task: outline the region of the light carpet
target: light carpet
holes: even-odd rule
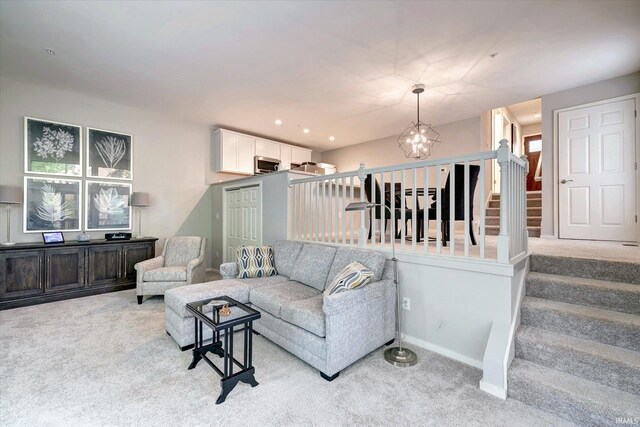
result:
[[[131,425],[150,426],[183,425],[405,425],[553,426],[569,425],[566,421],[514,400],[503,401],[478,390],[481,371],[417,347],[419,362],[415,367],[400,369],[384,362],[381,348],[346,369],[331,383],[324,381],[314,369],[261,336],[254,339],[254,364],[259,385],[254,388],[240,382],[222,405],[214,405],[220,390],[219,377],[202,361],[193,371],[186,370],[191,358],[191,351],[181,352],[164,330],[164,303],[161,297],[151,298],[137,306],[134,289],[0,312],[0,424],[4,426],[110,426]]]

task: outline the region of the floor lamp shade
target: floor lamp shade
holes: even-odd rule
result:
[[[150,202],[149,201],[149,193],[147,192],[133,192],[131,196],[131,206],[138,207],[145,207],[149,206]]]
[[[15,186],[8,186],[0,185],[0,204],[21,204],[23,200],[23,196],[21,187]]]

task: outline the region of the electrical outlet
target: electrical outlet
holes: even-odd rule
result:
[[[402,304],[402,308],[407,311],[410,311],[410,299],[405,297],[403,297]]]

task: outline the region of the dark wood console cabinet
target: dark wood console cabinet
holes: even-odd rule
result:
[[[136,263],[154,257],[156,238],[145,238],[136,240],[118,241],[95,240],[88,242],[70,242],[62,244],[48,245],[37,243],[22,243],[11,246],[0,247],[0,310],[89,295],[133,288],[136,283],[136,273],[134,267]]]

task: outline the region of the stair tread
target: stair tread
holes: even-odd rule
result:
[[[640,370],[640,352],[610,345],[591,340],[579,338],[546,330],[541,328],[525,325],[521,325],[517,332],[518,339],[536,345],[546,345],[563,349],[576,353],[580,353],[591,357],[609,360],[618,364],[624,365],[632,369]]]
[[[571,410],[564,404],[567,399],[579,404],[582,408],[598,411],[605,411],[612,417],[610,422],[614,422],[616,417],[623,417],[636,416],[640,411],[640,400],[637,395],[626,392],[592,381],[517,358],[512,362],[509,372],[509,381],[517,377],[526,381],[527,385],[536,384],[553,395],[556,405],[561,406],[560,410]]]
[[[630,284],[640,284],[640,258],[637,262],[623,261],[616,261],[586,258],[577,258],[566,256],[539,254],[533,253],[530,258],[530,268],[532,272],[543,272],[553,274],[558,274],[577,277],[592,278]]]
[[[522,301],[523,306],[545,310],[549,310],[587,318],[621,324],[640,329],[640,316],[604,309],[556,301],[529,296],[526,296]]]
[[[640,294],[640,286],[633,284],[621,282],[617,282],[597,279],[568,276],[559,275],[548,273],[536,272],[532,271],[528,273],[527,278],[540,279],[547,281],[552,281],[563,285],[572,286],[581,286],[593,288],[615,290]]]

